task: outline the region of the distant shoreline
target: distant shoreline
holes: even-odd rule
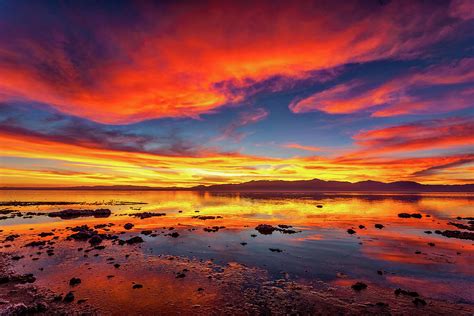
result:
[[[407,181],[402,181],[386,183],[375,181],[362,181],[353,183],[340,181],[327,181],[316,179],[311,180],[291,181],[284,181],[278,180],[272,181],[264,180],[247,182],[236,184],[223,184],[206,186],[202,185],[187,188],[177,187],[159,187],[118,185],[106,186],[85,186],[63,187],[0,187],[1,191],[26,190],[88,191],[183,191],[206,192],[251,192],[256,193],[260,192],[264,193],[273,192],[304,192],[308,193],[337,192],[377,192],[424,193],[428,192],[437,193],[449,192],[470,193],[474,193],[474,184],[444,185],[430,185]]]

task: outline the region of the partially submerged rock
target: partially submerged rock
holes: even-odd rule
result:
[[[108,209],[98,209],[94,210],[84,209],[86,210],[80,209],[67,209],[61,211],[48,213],[49,218],[50,217],[58,217],[62,219],[71,219],[81,217],[88,217],[92,216],[96,218],[105,218],[110,216],[112,212]]]
[[[165,213],[147,212],[143,212],[141,213],[129,214],[129,216],[136,217],[140,219],[144,219],[148,218],[155,217],[165,216],[167,214]]]
[[[360,291],[366,289],[368,287],[367,284],[366,284],[362,282],[357,282],[351,286],[352,289],[356,291]]]
[[[74,277],[70,279],[69,284],[71,286],[75,286],[81,283],[81,279],[80,278],[76,278]]]
[[[292,226],[281,224],[276,227],[266,224],[261,224],[254,228],[261,234],[266,235],[272,234],[275,230],[276,231],[286,234],[292,234],[300,232],[289,228],[293,227]]]
[[[400,213],[399,212],[398,217],[403,218],[414,218],[421,219],[422,217],[423,216],[419,213]]]

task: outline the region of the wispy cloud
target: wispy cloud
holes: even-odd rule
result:
[[[296,99],[289,106],[294,113],[301,113],[315,111],[321,111],[333,114],[344,114],[367,110],[377,117],[410,114],[442,113],[474,106],[474,58],[466,58],[446,65],[435,65],[423,70],[413,71],[390,79],[380,84],[376,85],[369,81],[358,79],[332,87],[303,99]],[[427,89],[431,89],[431,93],[427,94]]]

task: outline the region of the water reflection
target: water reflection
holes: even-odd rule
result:
[[[67,220],[42,216],[8,218],[2,221],[0,240],[12,233],[21,234],[20,238],[7,247],[3,244],[2,251],[23,254],[26,258],[19,261],[16,268],[25,273],[34,271],[38,276],[38,282],[57,291],[66,291],[69,278],[78,274],[84,276],[86,285],[77,288],[78,293],[87,297],[94,305],[101,303],[95,298],[105,294],[114,299],[102,307],[107,308],[125,306],[132,301],[141,306],[149,306],[151,301],[161,298],[159,308],[170,313],[179,304],[191,310],[193,305],[208,305],[223,297],[219,283],[208,283],[209,269],[236,263],[240,267],[232,272],[241,276],[245,269],[258,269],[274,280],[282,278],[304,282],[321,281],[340,286],[352,280],[361,280],[388,289],[401,286],[413,288],[429,297],[473,304],[472,292],[462,290],[474,284],[474,272],[471,267],[474,256],[473,241],[450,238],[425,232],[452,228],[447,223],[459,216],[474,216],[474,196],[467,194],[424,194],[412,195],[390,194],[374,195],[329,193],[325,194],[292,193],[282,194],[227,194],[186,192],[118,191],[1,191],[1,201],[76,201],[85,203],[66,206],[49,205],[2,207],[27,212],[51,212],[67,208],[86,209],[107,207],[112,210],[112,216],[105,218],[79,218]],[[119,246],[107,243],[106,250],[86,253],[76,248],[87,248],[87,244],[64,240],[70,232],[67,228],[79,225],[92,225],[114,223],[109,231],[123,239],[141,235],[145,242],[137,246]],[[57,236],[54,256],[32,254],[32,249],[22,247],[25,243],[38,239],[38,233],[53,230]],[[293,234],[273,233],[269,235],[261,235],[253,228],[263,223],[275,226],[281,224],[290,225],[300,232]],[[167,216],[139,219],[128,215],[143,212],[164,212]],[[132,288],[133,282],[143,283],[151,296],[141,296]],[[179,267],[192,271],[183,282],[177,283],[175,279]],[[397,217],[402,212],[423,214],[421,219]],[[116,201],[143,202],[148,204],[117,205]],[[128,222],[135,224],[132,230],[124,231],[123,225]],[[217,232],[205,232],[204,227],[221,227]],[[140,234],[144,230],[152,230],[156,237]],[[196,217],[198,215],[222,217],[204,220]],[[180,233],[178,238],[169,237],[170,230]],[[197,290],[206,283],[205,295]],[[351,235],[346,232],[350,227],[357,233]],[[113,267],[112,262],[122,265],[119,269]],[[374,224],[383,224],[383,229],[377,229]],[[341,274],[349,276],[344,280],[340,278]],[[282,250],[273,253],[269,248]]]

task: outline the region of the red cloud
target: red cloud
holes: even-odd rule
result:
[[[3,20],[0,29],[0,95],[5,99],[17,98],[28,99],[50,104],[64,112],[107,123],[130,122],[159,117],[194,116],[209,112],[225,104],[240,101],[245,97],[245,91],[223,89],[221,84],[230,81],[237,87],[247,87],[249,81],[258,82],[276,75],[297,78],[308,76],[308,71],[334,67],[348,63],[416,56],[425,47],[455,33],[457,20],[448,19],[449,14],[460,19],[465,16],[463,6],[455,6],[450,9],[445,4],[394,2],[384,5],[348,1],[335,3],[337,10],[329,2],[314,4],[299,2],[294,4],[269,2],[197,3],[182,2],[156,7],[146,3],[141,7],[134,7],[126,17],[106,16],[103,11],[90,10],[85,12],[63,5],[58,17],[49,13],[39,14],[47,6],[29,6]]]
[[[468,146],[474,145],[474,117],[466,118],[452,118],[424,121],[378,129],[359,133],[354,136],[357,145],[364,148],[352,155],[358,156],[375,155],[382,155],[388,153],[404,152],[439,149]]]
[[[452,64],[434,66],[418,72],[400,76],[372,88],[367,88],[368,83],[361,80],[356,80],[338,85],[327,90],[316,93],[304,99],[292,101],[289,108],[296,113],[303,113],[318,110],[333,114],[341,114],[352,113],[364,110],[372,111],[372,116],[389,116],[405,114],[415,114],[440,113],[469,107],[474,105],[474,88],[465,84],[474,83],[474,58],[466,58]],[[447,87],[446,91],[431,94],[430,96],[423,95],[416,89],[435,88],[440,86]]]

